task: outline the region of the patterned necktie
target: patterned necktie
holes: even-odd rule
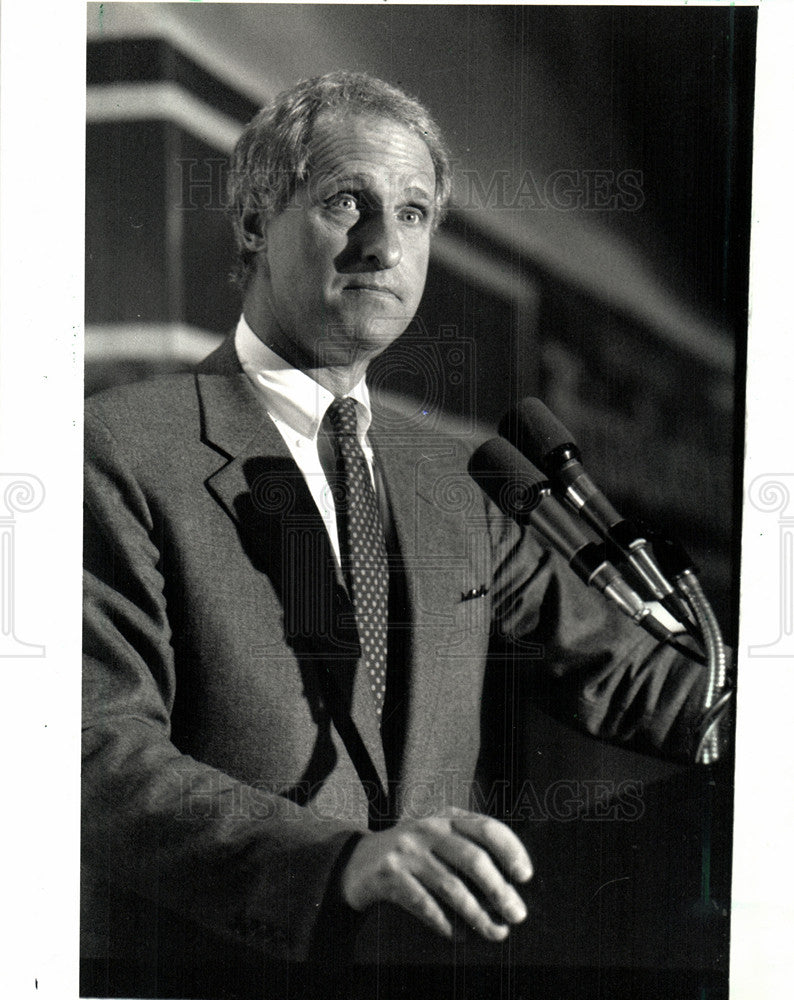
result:
[[[357,436],[356,401],[348,397],[334,400],[327,411],[336,442],[340,487],[335,493],[342,567],[350,590],[361,647],[361,659],[366,669],[377,716],[381,719],[386,689],[388,598],[388,561],[382,524],[368,466]]]

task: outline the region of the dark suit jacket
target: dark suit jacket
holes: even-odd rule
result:
[[[614,614],[533,537],[505,520],[464,473],[469,442],[412,426],[392,413],[376,413],[371,433],[398,540],[406,606],[393,612],[402,649],[399,703],[386,708],[400,722],[402,741],[390,774],[357,656],[352,612],[322,525],[302,478],[227,340],[193,375],[177,375],[101,393],[87,403],[84,793],[85,931],[106,954],[109,930],[95,905],[100,898],[123,910],[126,900],[140,899],[275,956],[303,959],[316,938],[329,886],[352,838],[395,817],[425,815],[449,805],[467,806],[480,749],[481,699],[486,662],[496,671],[518,659],[557,678],[571,708],[590,732],[666,751],[687,751],[702,691],[703,671],[667,650],[655,651],[647,636]],[[122,921],[128,941],[138,932]]]

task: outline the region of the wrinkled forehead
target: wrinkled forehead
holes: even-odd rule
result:
[[[419,134],[404,124],[391,118],[358,112],[322,112],[314,123],[308,149],[308,182],[312,188],[319,189],[350,183],[359,187],[387,189],[396,197],[412,194],[434,202],[436,187],[436,174],[429,148]]]

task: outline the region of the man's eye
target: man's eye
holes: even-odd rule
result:
[[[417,206],[405,206],[398,214],[398,218],[402,221],[410,225],[418,225],[422,223],[427,215],[426,210]]]
[[[333,209],[338,209],[342,211],[357,211],[359,206],[357,198],[350,193],[340,192],[326,200],[326,207]]]

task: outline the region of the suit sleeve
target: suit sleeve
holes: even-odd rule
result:
[[[593,735],[679,759],[693,760],[707,679],[706,668],[666,645],[661,645],[622,614],[598,592],[585,586],[557,554],[549,551],[530,529],[523,532],[497,514],[493,523],[496,554],[494,585],[495,620],[498,637],[520,656],[522,652],[555,680],[555,704],[561,713],[575,720]]]
[[[170,739],[170,717],[177,681],[163,586],[162,558],[146,497],[105,427],[88,413],[86,419],[84,665],[83,860],[90,876],[171,908],[219,934],[283,958],[302,960],[311,948],[319,912],[327,910],[327,894],[335,869],[357,835],[351,826],[325,819],[281,797],[247,785],[178,751]]]

